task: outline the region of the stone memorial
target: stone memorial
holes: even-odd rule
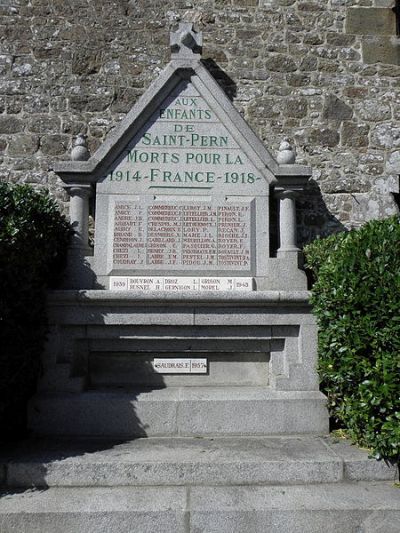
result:
[[[296,163],[291,145],[284,140],[275,159],[256,136],[201,61],[202,35],[185,22],[171,36],[172,61],[95,153],[90,157],[83,137],[79,137],[71,154],[72,161],[59,163],[55,168],[70,196],[70,218],[75,231],[64,289],[49,294],[51,331],[44,359],[44,373],[38,393],[30,405],[30,425],[37,434],[133,437],[139,435],[267,435],[291,433],[326,433],[328,421],[324,396],[319,392],[316,368],[316,325],[310,311],[305,273],[299,268],[301,258],[296,243],[296,194],[303,189],[311,174],[310,168]],[[90,197],[95,200],[95,230],[94,249],[90,249],[88,234]],[[280,248],[272,250],[271,235],[276,230]]]

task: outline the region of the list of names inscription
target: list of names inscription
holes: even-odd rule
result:
[[[164,267],[174,270],[181,269],[188,270],[222,268],[228,270],[238,270],[249,271],[251,264],[251,207],[249,203],[216,205],[203,204],[175,204],[163,203],[145,206],[132,201],[116,201],[114,205],[113,258],[113,269],[120,270],[146,266],[157,269]]]

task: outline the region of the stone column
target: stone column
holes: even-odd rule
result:
[[[295,185],[297,179],[295,175],[289,173],[283,180],[278,181],[278,185],[275,189],[275,194],[279,201],[279,224],[280,246],[278,250],[278,256],[284,254],[294,252],[298,252],[296,233],[296,209],[295,200],[296,194],[295,189],[299,190],[299,184]],[[288,172],[295,163],[296,157],[295,152],[286,137],[280,144],[277,156],[277,161],[280,166],[288,168]]]
[[[276,190],[276,195],[279,200],[279,224],[280,246],[278,250],[278,256],[283,253],[292,252],[298,252],[296,232],[296,206],[295,202],[296,192],[290,189]]]
[[[91,251],[88,240],[89,199],[92,192],[91,184],[68,184],[65,188],[70,196],[70,222],[74,232],[68,253],[68,260],[65,277],[64,288],[69,289],[90,289],[93,287],[94,277],[88,256]]]
[[[72,239],[71,248],[81,250],[84,256],[89,251],[88,236],[89,204],[89,199],[93,190],[90,185],[80,185],[70,185],[66,187],[66,189],[70,197],[70,222],[74,230],[74,234]]]

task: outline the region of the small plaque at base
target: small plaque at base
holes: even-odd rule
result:
[[[207,358],[154,358],[152,365],[155,372],[162,374],[207,374],[208,370]]]

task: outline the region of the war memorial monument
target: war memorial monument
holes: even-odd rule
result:
[[[49,293],[50,334],[43,360],[44,371],[36,394],[29,404],[29,427],[37,437],[63,439],[64,445],[38,452],[34,459],[15,460],[7,465],[7,487],[40,487],[48,490],[14,495],[0,505],[0,531],[78,532],[267,533],[399,532],[398,494],[384,481],[393,479],[394,471],[368,458],[366,453],[330,439],[325,396],[320,392],[317,371],[317,326],[310,309],[307,282],[296,241],[296,198],[311,177],[311,167],[296,164],[294,151],[284,138],[276,156],[266,149],[201,61],[202,34],[185,22],[171,35],[171,62],[92,156],[88,153],[83,136],[79,137],[68,160],[54,166],[70,197],[70,218],[75,232],[63,289]],[[89,210],[95,215],[94,250],[89,245]],[[278,243],[276,254],[271,243]]]
[[[31,407],[32,429],[43,434],[131,437],[138,435],[157,436],[323,434],[329,430],[324,396],[319,392],[316,368],[316,326],[308,302],[306,275],[299,268],[299,250],[296,245],[296,218],[295,197],[310,177],[311,168],[295,164],[291,148],[284,143],[276,161],[234,108],[226,95],[200,61],[201,37],[187,23],[171,36],[172,61],[142,98],[93,156],[88,159],[82,146],[76,146],[77,160],[59,163],[55,169],[70,195],[71,222],[76,232],[71,254],[66,288],[86,291],[63,291],[50,296],[52,330],[42,387]],[[278,204],[279,248],[275,258],[270,255],[271,203]],[[88,256],[88,200],[95,195],[94,256]]]

